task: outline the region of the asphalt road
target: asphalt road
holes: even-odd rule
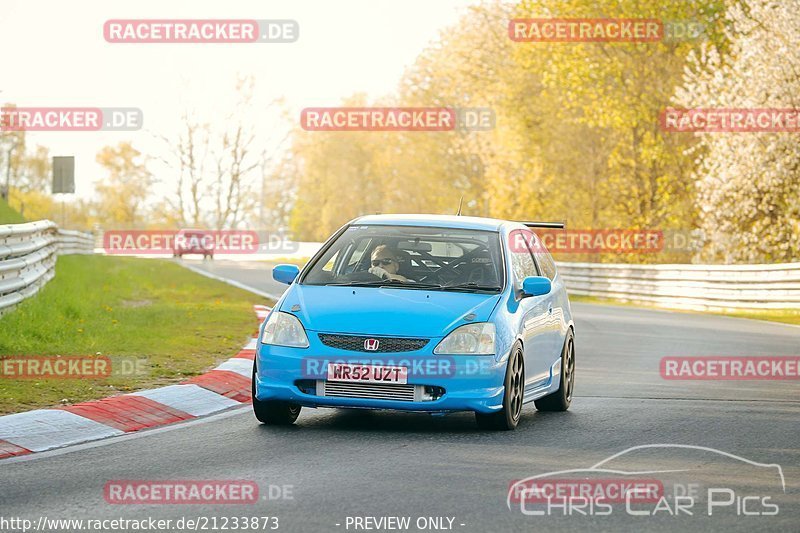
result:
[[[270,264],[259,261],[243,261],[239,262],[219,260],[213,260],[183,259],[183,264],[205,271],[213,275],[228,279],[234,280],[272,296],[275,300],[283,293],[287,286],[272,279]]]
[[[293,428],[272,428],[257,424],[249,408],[240,408],[206,419],[61,450],[0,462],[0,517],[99,518],[278,516],[281,531],[356,531],[352,517],[410,517],[410,531],[435,530],[422,522],[427,517],[444,517],[443,526],[462,532],[555,530],[560,531],[798,531],[800,522],[800,384],[796,381],[668,381],[660,378],[660,357],[680,355],[797,355],[800,350],[800,327],[721,317],[576,303],[577,393],[568,413],[540,413],[528,405],[516,432],[496,433],[478,431],[470,414],[431,417],[426,415],[305,409]],[[651,513],[658,504],[614,505],[611,514],[553,508],[538,517],[522,513],[518,503],[507,506],[507,492],[511,481],[548,472],[587,468],[632,446],[663,444],[703,447],[733,454],[736,458],[697,448],[657,447],[630,452],[608,464],[622,472],[646,472],[633,477],[664,479],[665,499],[655,516],[633,515],[630,510]],[[105,482],[124,479],[155,480],[237,479],[255,481],[266,496],[272,487],[291,486],[291,498],[263,499],[254,505],[110,505],[102,497]],[[272,294],[280,291],[265,265],[213,262],[202,267]],[[676,516],[665,509],[674,509],[674,487],[696,491],[696,505]],[[730,496],[731,502],[715,506],[710,517],[705,497],[711,487],[730,491],[714,493],[718,503]],[[785,493],[774,469],[752,463],[780,465],[785,481]],[[651,474],[657,470],[682,470],[672,474]],[[619,479],[623,474],[604,474],[601,478]],[[561,474],[554,477],[574,479],[578,474]],[[773,515],[744,516],[755,511]]]

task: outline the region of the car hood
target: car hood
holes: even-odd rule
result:
[[[500,294],[491,294],[437,291],[415,289],[295,285],[286,294],[280,310],[286,312],[291,312],[301,320],[307,330],[319,332],[420,337],[442,337],[464,322],[463,317],[472,312],[475,316],[472,322],[487,321],[500,298]],[[294,306],[300,306],[298,311],[290,311]]]

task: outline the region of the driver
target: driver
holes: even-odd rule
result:
[[[389,279],[407,282],[411,282],[415,281],[398,274],[400,266],[398,254],[392,248],[385,244],[376,247],[373,251],[371,257],[371,265],[369,272],[382,279]]]

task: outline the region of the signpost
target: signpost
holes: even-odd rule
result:
[[[52,194],[66,194],[75,192],[74,177],[74,169],[75,161],[74,156],[54,156],[52,159],[53,177]]]
[[[74,156],[53,156],[52,161],[53,176],[52,189],[52,194],[73,194],[75,191],[74,176],[74,170],[75,160]],[[61,224],[63,228],[65,224],[64,196],[61,196],[62,218]]]

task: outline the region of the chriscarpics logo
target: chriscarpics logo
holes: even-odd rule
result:
[[[643,520],[655,517],[671,517],[677,520],[689,520],[700,517],[745,516],[767,519],[778,514],[787,501],[785,478],[781,465],[757,461],[721,450],[701,446],[677,444],[650,444],[631,447],[590,466],[537,474],[510,482],[506,500],[507,507],[529,517],[604,517],[621,514]]]

